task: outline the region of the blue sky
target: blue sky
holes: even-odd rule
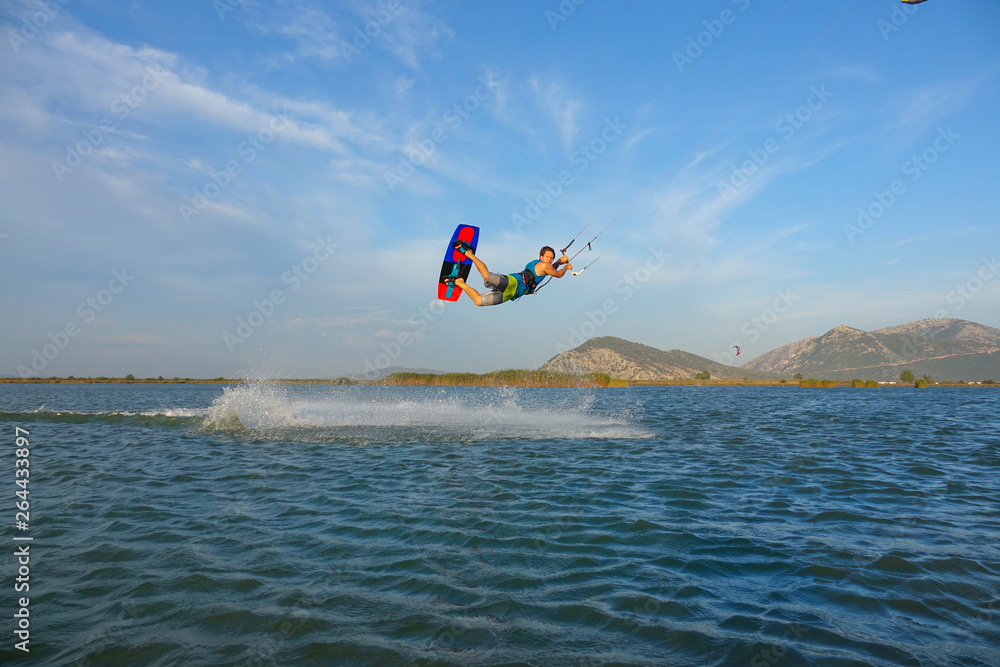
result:
[[[993,0],[933,0],[911,8],[894,0],[642,2],[335,2],[16,0],[0,6],[0,275],[5,285],[0,374],[216,377],[333,377],[388,365],[481,372],[503,368],[533,368],[591,336],[609,335],[728,362],[734,343],[745,351],[738,362],[841,324],[869,330],[935,316],[963,318],[1000,328],[1000,203],[997,110],[1000,106],[1000,6]],[[459,222],[481,227],[479,255],[496,272],[518,271],[545,244],[562,247],[584,228],[569,254],[605,230],[573,263],[577,269],[600,257],[583,275],[553,281],[540,294],[492,308],[436,301],[436,280],[447,241]]]

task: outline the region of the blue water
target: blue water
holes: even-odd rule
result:
[[[16,561],[1,555],[4,628],[0,660],[35,665],[752,665],[999,665],[1000,653],[1000,391],[985,388],[877,389],[650,387],[607,390],[167,385],[0,385],[0,423],[6,438],[0,483],[9,499],[0,536],[12,554],[15,536],[31,536],[30,656],[14,649]],[[30,529],[14,529],[14,427],[30,430]]]

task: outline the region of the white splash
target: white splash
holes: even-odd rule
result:
[[[273,433],[282,430],[334,430],[340,433],[371,434],[373,430],[386,429],[404,430],[412,437],[422,435],[437,440],[606,438],[611,439],[652,437],[651,433],[633,423],[635,419],[623,413],[599,413],[593,409],[594,397],[592,392],[482,388],[440,389],[433,388],[335,387],[307,391],[307,395],[295,395],[284,386],[254,383],[226,388],[210,407],[203,426],[210,430],[247,430]]]

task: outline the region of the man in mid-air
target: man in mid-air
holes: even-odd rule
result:
[[[470,286],[459,276],[449,280],[460,288],[479,306],[495,305],[533,293],[545,276],[560,278],[573,268],[564,254],[559,261],[564,265],[557,269],[552,266],[555,255],[554,249],[548,246],[541,247],[539,259],[528,263],[521,273],[503,275],[490,272],[485,264],[474,253],[470,245],[463,241],[457,241],[452,245],[456,250],[463,253],[473,262],[483,278],[485,286],[491,290],[481,294]]]

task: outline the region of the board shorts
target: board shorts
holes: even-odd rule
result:
[[[512,299],[517,296],[518,286],[518,281],[516,277],[512,275],[503,275],[490,272],[488,277],[484,282],[485,286],[492,290],[481,294],[481,305],[485,306],[490,305],[496,305]]]

